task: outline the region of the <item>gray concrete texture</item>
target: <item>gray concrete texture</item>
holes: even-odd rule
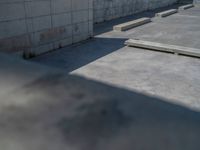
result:
[[[37,54],[43,53],[51,50],[60,48],[80,41],[85,40],[93,36],[93,23],[129,15],[144,11],[148,9],[152,9],[169,5],[177,1],[175,0],[107,0],[25,0],[0,0],[0,51],[11,52],[24,51],[28,53]]]
[[[72,75],[67,75],[62,70],[53,69],[16,58],[0,54],[0,129],[0,149],[5,150],[103,150],[140,150],[144,149],[153,150],[199,150],[200,146],[199,140],[200,136],[200,112],[191,107],[193,104],[184,105],[180,103],[159,97],[149,95],[145,93],[118,87]],[[172,55],[162,55],[161,59],[157,60],[156,54],[150,53],[143,53],[139,50],[134,53],[132,49],[123,49],[110,55],[90,66],[93,73],[99,69],[104,74],[101,78],[108,77],[108,69],[112,75],[113,81],[118,77],[123,74],[124,79],[140,83],[137,76],[144,78],[140,81],[146,81],[157,82],[159,88],[164,91],[161,84],[168,81],[169,77],[179,85],[179,88],[175,87],[168,87],[173,95],[175,88],[177,92],[184,90],[185,95],[190,93],[179,84],[186,80],[183,78],[191,71],[197,69],[197,64],[199,67],[199,61],[185,58],[183,58],[176,64],[183,63],[187,69],[183,76],[177,76],[175,75],[183,71],[184,67],[176,69]],[[168,62],[166,68],[160,68],[160,79],[154,75],[158,74],[157,66],[162,64]],[[153,62],[145,65],[141,61],[146,55],[146,60],[152,59],[158,63]],[[114,64],[110,68],[106,69],[107,64]],[[189,95],[187,97],[190,102],[193,102]],[[170,70],[164,70],[172,67],[170,66],[175,66]],[[185,82],[189,83],[194,79],[191,79]],[[129,70],[129,80],[127,74]],[[194,80],[196,85],[198,80]],[[134,60],[131,65],[131,60]],[[195,75],[190,76],[190,79]],[[187,89],[192,87],[186,87]]]
[[[178,13],[163,19],[159,19],[155,18],[153,22],[149,24],[136,28],[139,30],[130,30],[123,35],[128,38],[134,38],[148,41],[174,45],[188,47],[200,49],[199,38],[200,40],[200,25],[199,27],[200,21],[200,11],[199,7],[195,7],[190,9],[189,9]]]
[[[160,51],[173,53],[179,55],[179,54],[181,55],[185,55],[195,57],[199,57],[200,59],[200,49],[191,48],[189,47],[185,47],[174,45],[165,44],[161,43],[152,42],[140,40],[139,40],[130,39],[125,42],[125,45],[132,47],[134,47],[146,49]]]
[[[177,0],[94,0],[94,22],[97,23],[125,16],[134,14],[140,12],[148,10],[156,9],[157,8],[171,5],[177,2]]]
[[[62,68],[68,73],[75,74],[116,86],[125,88],[130,90],[134,90],[165,98],[170,100],[175,103],[179,103],[195,108],[200,109],[200,103],[199,99],[200,95],[200,62],[198,58],[192,58],[184,56],[178,56],[166,53],[152,51],[135,48],[124,47],[124,42],[130,38],[146,39],[148,41],[157,42],[165,44],[179,45],[199,49],[200,47],[200,41],[199,43],[200,36],[199,23],[200,25],[199,15],[200,7],[194,7],[183,12],[175,14],[166,18],[155,19],[154,22],[123,32],[112,31],[112,27],[111,26],[110,31],[96,35],[94,39],[80,45],[76,45],[72,47],[68,47],[46,55],[35,58],[33,61],[57,68]],[[99,25],[98,27],[109,29],[111,23],[113,27],[113,21]],[[105,30],[97,29],[97,33]],[[114,21],[118,23],[119,21]]]
[[[154,20],[157,23],[152,23],[124,32],[116,32],[112,31],[113,24],[126,20],[126,18],[120,19],[102,24],[98,26],[104,28],[95,30],[96,34],[109,29],[108,32],[97,35],[91,40],[78,44],[63,48],[57,51],[32,59],[37,64],[9,56],[11,55],[0,54],[0,145],[0,149],[5,150],[100,150],[169,150],[200,150],[200,89],[200,60],[196,58],[172,55],[170,54],[134,48],[124,47],[124,41],[134,36],[134,33],[141,32],[146,28],[152,29],[152,25],[157,26],[166,25],[170,24],[169,28],[164,28],[160,34],[167,34],[167,40],[171,29],[178,25],[177,30],[173,30],[179,37],[183,34],[181,30],[185,29],[184,32],[195,34],[189,37],[195,39],[187,41],[189,46],[199,47],[199,38],[194,38],[200,31],[192,28],[195,22],[199,24],[199,12],[200,8],[196,7],[183,12],[163,19]],[[184,41],[184,37],[174,41],[177,45]],[[144,32],[145,35],[151,35],[154,39],[157,35],[150,32]],[[131,20],[136,16],[126,17]],[[143,13],[137,16],[147,15]],[[171,34],[172,39],[175,34]]]
[[[37,54],[45,52],[50,50],[55,49],[74,43],[87,39],[93,35],[93,4],[92,0],[28,0],[1,0],[0,3],[0,51],[12,52],[21,51],[30,51]]]

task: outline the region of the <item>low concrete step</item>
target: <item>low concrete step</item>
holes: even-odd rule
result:
[[[194,7],[194,5],[192,4],[187,4],[189,5],[186,5],[179,7],[180,12],[182,10],[184,10]]]
[[[145,18],[142,18],[132,21],[117,25],[113,27],[113,30],[118,31],[124,31],[138,26],[151,22],[151,19],[149,18],[143,17]]]
[[[166,52],[170,52],[176,54],[181,54],[190,56],[199,57],[200,57],[200,49],[192,48],[188,47],[184,47],[175,45],[164,44],[160,43],[152,42],[140,40],[129,39],[124,43],[128,46],[137,47],[147,49],[153,50]]]
[[[166,17],[173,14],[177,13],[179,11],[176,9],[172,9],[162,12],[158,13],[157,12],[155,16],[158,17],[162,17],[160,18],[165,17]]]

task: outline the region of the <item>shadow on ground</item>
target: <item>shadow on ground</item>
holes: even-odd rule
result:
[[[161,150],[199,150],[200,146],[199,140],[200,136],[200,112],[188,108],[180,104],[171,103],[166,99],[151,96],[133,91],[86,79],[82,77],[71,75],[66,76],[64,72],[44,67],[37,64],[28,62],[12,57],[7,57],[0,54],[0,81],[1,79],[0,89],[10,89],[0,94],[0,146],[2,150],[53,150],[57,149],[68,150],[125,150]]]
[[[58,68],[65,69],[66,72],[70,72],[83,66],[100,58],[120,49],[120,48],[124,47],[124,42],[128,39],[116,38],[98,38],[96,37],[92,39],[83,43],[78,44],[60,49],[50,53],[43,55],[37,57],[33,59],[32,60],[39,63]]]
[[[94,81],[85,79],[77,76],[64,76],[61,74],[53,75],[46,75],[11,92],[0,96],[0,145],[3,150],[53,150],[57,149],[68,150],[121,150],[140,150],[144,149],[153,150],[198,150],[200,146],[199,140],[200,136],[200,113],[177,104],[169,103],[164,99],[150,96],[125,89],[119,88]],[[13,76],[20,78],[21,73],[14,69]]]
[[[106,23],[100,23],[95,25],[94,28],[94,34],[96,35],[93,39],[77,44],[60,49],[52,52],[32,59],[32,61],[38,62],[49,66],[58,68],[65,69],[66,72],[71,72],[96,60],[113,52],[118,50],[123,47],[124,47],[124,42],[128,39],[126,38],[113,38],[109,37],[107,38],[100,36],[102,37],[96,36],[109,31],[112,31],[114,25],[122,23],[139,18],[144,17],[151,17],[155,16],[155,13],[166,10],[174,8],[178,8],[181,4],[177,4],[175,5],[144,12],[129,16],[105,22]]]

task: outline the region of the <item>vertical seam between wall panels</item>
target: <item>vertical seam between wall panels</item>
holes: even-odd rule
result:
[[[52,10],[53,12],[52,8],[53,10],[52,5],[52,0],[50,0],[50,10],[51,24],[51,29],[53,29],[53,13]],[[54,40],[52,41],[53,49],[55,49],[55,45]]]
[[[28,49],[31,49],[33,45],[32,46],[32,41],[30,35],[31,37],[31,33],[29,33],[28,26],[27,20],[28,22],[27,18],[28,19],[27,15],[26,6],[25,2],[26,4],[26,0],[23,1],[24,7],[25,19],[26,31],[26,35],[28,35],[29,45],[30,43],[30,48]],[[33,27],[33,23],[32,23],[32,27]],[[31,18],[31,23],[32,21],[32,20]]]
[[[72,30],[71,33],[72,31],[72,45],[74,42],[74,29],[73,16],[73,7],[72,9],[73,6],[72,1],[74,0],[71,0],[71,9],[70,7],[71,11],[70,9],[71,15],[71,24],[72,28],[71,26]]]
[[[89,32],[90,27],[89,29],[90,22],[89,24],[90,20],[90,17],[89,19],[90,15],[89,12],[90,14],[90,0],[86,0],[88,1],[88,22],[87,20],[88,24],[88,33],[87,33],[90,37],[90,32],[89,34],[90,30]]]
[[[53,16],[52,9],[52,0],[50,0],[50,11],[51,23],[51,28],[53,28],[53,21],[52,18],[53,20],[52,14]]]

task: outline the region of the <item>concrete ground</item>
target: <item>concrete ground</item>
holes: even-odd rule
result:
[[[172,54],[127,47],[124,46],[124,41],[129,38],[141,39],[158,42],[183,46],[196,48],[200,48],[200,8],[196,7],[178,13],[165,18],[153,18],[153,22],[124,32],[109,31],[103,32],[105,28],[108,30],[113,22],[120,22],[120,20],[124,20],[124,18],[101,24],[98,24],[95,33],[99,33],[93,39],[79,45],[70,46],[51,53],[34,58],[33,61],[55,67],[64,69],[67,73],[81,76],[108,84],[128,89],[164,98],[174,103],[178,103],[195,109],[200,110],[200,63],[200,59],[184,56],[177,56]],[[142,12],[141,16],[147,14]]]
[[[0,149],[5,150],[103,150],[160,150],[199,150],[200,146],[199,140],[200,136],[200,112],[169,102],[162,98],[155,97],[122,88],[91,80],[86,80],[85,78],[67,74],[61,70],[54,69],[25,61],[13,57],[0,54],[0,135]]]
[[[135,34],[131,32],[139,32],[149,27],[153,24],[149,24],[123,33],[117,32],[108,32],[96,35],[95,38],[77,45],[67,47],[51,53],[27,61],[0,53],[0,145],[0,149],[5,150],[122,150],[200,150],[200,89],[200,59],[183,56],[177,56],[172,54],[133,48],[125,47],[123,43],[128,38]],[[177,15],[160,20],[156,20],[155,26],[160,26],[164,20],[172,25],[176,20],[172,19]],[[198,18],[189,16],[179,20],[185,22],[189,18]],[[183,13],[194,11],[194,15],[197,8],[193,8]],[[152,34],[153,39],[157,36],[151,33],[151,29],[146,35]],[[168,33],[171,29],[167,28],[166,30],[159,31]],[[177,34],[181,33],[178,29]],[[200,39],[194,39],[195,42]],[[193,29],[188,27],[187,30]]]

